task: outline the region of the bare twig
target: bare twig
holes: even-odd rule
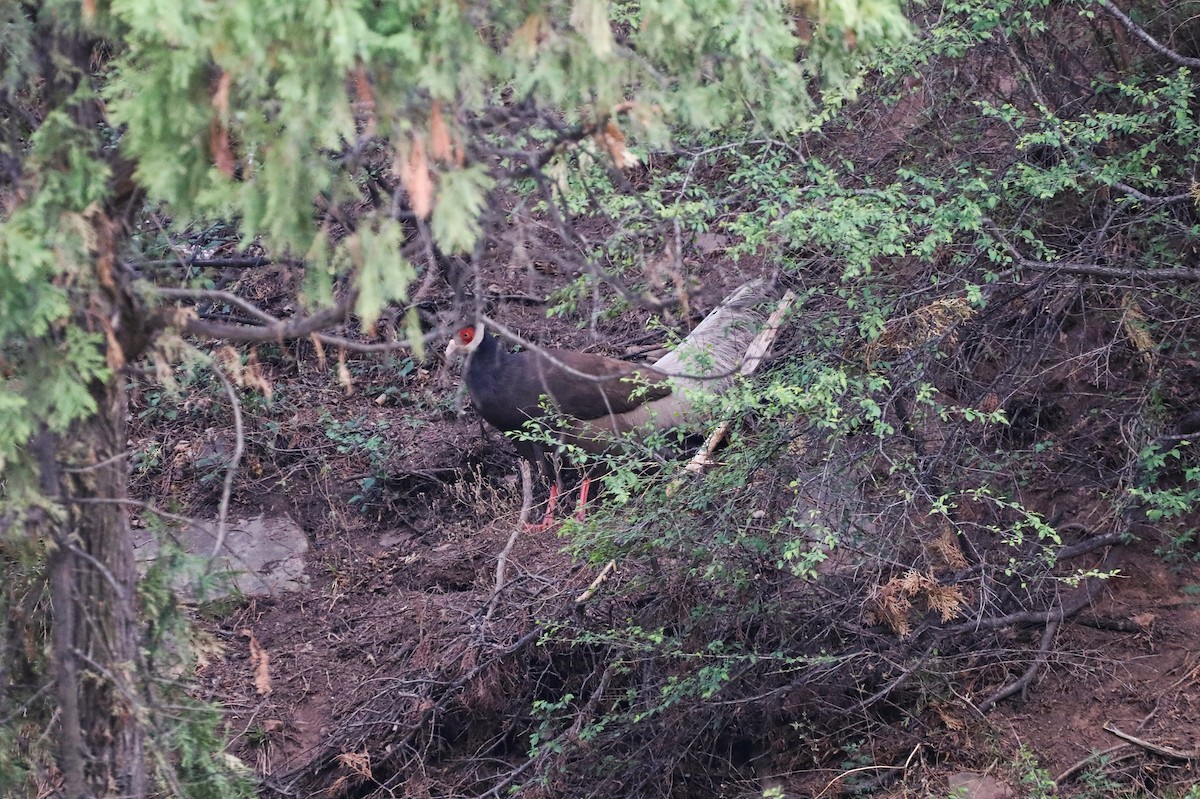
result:
[[[81,474],[88,473],[113,464],[127,457],[129,453],[127,450],[118,453],[96,463],[78,467],[62,467],[62,472],[70,474]]]
[[[348,351],[366,354],[371,353],[382,353],[405,349],[415,349],[414,341],[410,339],[399,339],[391,342],[373,343],[366,343],[326,333],[316,333],[312,336],[323,344],[340,347]],[[422,348],[439,339],[444,338],[454,331],[449,328],[440,326],[420,336]]]
[[[1066,781],[1093,761],[1101,759],[1123,749],[1130,747],[1130,743],[1122,743],[1099,752],[1092,752],[1067,768],[1054,779],[1055,786],[1060,786]]]
[[[603,584],[616,567],[616,560],[610,560],[587,588],[575,600],[575,605],[581,605],[589,601]]]
[[[193,518],[169,512],[159,509],[152,504],[143,501],[126,498],[102,498],[72,497],[71,502],[79,504],[114,504],[138,508],[162,518],[178,522],[185,525],[197,525],[203,532],[212,532],[208,528],[198,522]]]
[[[128,601],[128,591],[117,580],[110,570],[92,554],[72,543],[68,543],[67,548],[74,555],[88,562],[112,589],[115,596],[122,601]]]
[[[282,324],[280,320],[240,297],[232,292],[221,290],[199,289],[164,287],[158,287],[154,290],[164,298],[175,300],[205,300],[227,304],[239,308],[252,317],[269,325],[277,325]]]
[[[180,327],[187,333],[211,339],[222,339],[235,342],[254,343],[273,342],[305,337],[343,322],[353,302],[353,294],[340,299],[338,303],[307,317],[295,317],[286,321],[277,319],[252,306],[239,299],[238,306],[264,322],[261,326],[252,326],[214,322],[191,316],[180,321]],[[171,298],[210,299],[228,300],[217,295],[237,296],[226,292],[221,292],[185,289],[159,289],[162,296]]]
[[[256,325],[214,321],[197,317],[189,317],[180,324],[185,332],[206,338],[245,343],[261,343],[311,337],[323,344],[361,353],[377,353],[414,348],[415,342],[408,339],[379,343],[362,342],[321,331],[343,322],[353,302],[353,295],[341,298],[334,306],[324,309],[309,317],[296,317],[286,320],[279,319],[233,293],[220,290],[192,289],[164,287],[155,289],[161,297],[174,300],[205,300],[224,303],[240,309],[261,324]],[[426,345],[449,334],[449,328],[438,327],[421,336],[420,343]]]
[[[1162,695],[1161,694],[1156,698],[1154,706],[1150,712],[1143,717],[1135,728],[1135,732],[1141,732],[1150,721],[1157,715],[1162,699]]]
[[[214,361],[211,365],[215,373],[221,381],[230,400],[234,418],[235,434],[235,448],[227,467],[219,508],[216,537],[206,570],[210,572],[223,547],[227,531],[227,518],[232,486],[244,449],[244,427],[240,402],[230,381],[218,364]]]
[[[522,485],[522,504],[518,521],[511,534],[505,546],[500,553],[497,560],[495,582],[493,591],[484,618],[484,622],[488,621],[493,614],[498,602],[501,593],[505,586],[505,575],[508,559],[520,532],[528,523],[533,501],[531,468],[528,459],[521,458],[519,463]]]
[[[828,793],[832,787],[848,776],[857,773],[869,771],[891,771],[895,770],[902,771],[907,770],[920,749],[921,744],[917,744],[906,759],[903,765],[898,766],[890,765],[872,765],[853,768],[838,774],[818,793],[813,798],[818,799]]]

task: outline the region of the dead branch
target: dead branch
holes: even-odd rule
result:
[[[1033,681],[1041,667],[1049,656],[1054,637],[1061,622],[1053,621],[1046,625],[1034,660],[1021,676],[987,698],[977,706],[980,713],[985,713],[999,702],[1008,697],[1025,690]]]
[[[1171,759],[1189,762],[1194,762],[1200,760],[1200,749],[1193,752],[1185,752],[1169,747],[1153,743],[1124,732],[1110,722],[1104,725],[1103,730],[1127,742],[1164,757]]]
[[[1013,256],[1022,267],[1040,271],[1044,271],[1135,280],[1139,279],[1157,281],[1167,281],[1174,280],[1187,282],[1200,280],[1200,268],[1123,268],[1073,262],[1045,262],[1032,260],[1018,255]]]
[[[377,353],[414,348],[414,342],[408,339],[379,343],[362,342],[321,331],[343,323],[354,300],[353,293],[340,299],[336,304],[309,317],[294,317],[285,321],[267,313],[253,304],[228,291],[164,287],[154,289],[162,297],[175,300],[208,300],[228,304],[242,310],[261,324],[257,325],[213,321],[197,317],[189,317],[182,324],[183,332],[204,338],[223,340],[238,343],[264,343],[311,337],[323,344],[361,353]],[[440,326],[421,336],[420,341],[423,346],[446,336],[451,330]]]
[[[198,525],[203,532],[211,533],[211,530],[199,523],[196,519],[162,510],[150,503],[133,499],[112,497],[104,498],[82,497],[72,497],[71,502],[75,504],[115,504],[130,507],[134,507],[164,519],[178,522],[185,525]]]
[[[165,287],[159,287],[154,290],[164,298],[176,300],[205,300],[227,304],[240,309],[255,319],[269,325],[277,325],[282,323],[279,319],[265,312],[252,303],[229,291],[218,290]]]
[[[1019,623],[1042,623],[1046,625],[1033,662],[1019,678],[990,696],[977,706],[980,713],[984,713],[1000,701],[1027,688],[1032,682],[1049,655],[1054,637],[1061,622],[1077,613],[1092,603],[1094,593],[1103,582],[1097,578],[1091,578],[1068,599],[1059,602],[1057,606],[1040,613],[1031,612],[1017,613],[963,625],[956,625],[956,629],[964,632]],[[1101,562],[1099,568],[1106,568],[1111,562],[1114,551],[1110,549]],[[1005,621],[1009,624],[999,623]]]
[[[1093,616],[1082,616],[1073,620],[1075,624],[1093,629],[1112,632],[1133,633],[1140,632],[1143,628],[1133,621]]]
[[[1187,57],[1163,45],[1116,7],[1108,0],[1097,0],[1098,4],[1133,35],[1159,54],[1180,65],[1195,68],[1200,67],[1200,58]]]
[[[1103,547],[1118,544],[1129,534],[1125,531],[1115,531],[1089,539],[1060,550],[1054,555],[1057,561],[1069,559]]]
[[[233,414],[235,433],[235,442],[234,451],[227,466],[219,507],[216,536],[213,549],[206,567],[206,572],[211,571],[224,545],[227,532],[227,518],[233,482],[244,451],[244,426],[240,401],[229,379],[214,359],[210,364],[214,372],[220,380],[230,401]]]
[[[616,567],[616,560],[610,560],[587,588],[575,600],[575,605],[578,606],[584,604],[590,600],[601,586],[607,579],[609,575]]]
[[[336,346],[351,352],[363,354],[393,352],[397,350],[409,350],[414,349],[414,341],[406,338],[384,343],[366,343],[326,333],[316,333],[311,336],[326,345]],[[419,340],[423,348],[435,341],[445,338],[454,331],[449,328],[439,326],[421,336]]]
[[[1028,624],[1033,625],[1060,622],[1074,615],[1092,602],[1093,592],[1099,587],[1101,580],[1091,579],[1088,584],[1054,607],[1045,611],[1020,611],[996,617],[991,617],[940,628],[941,633],[968,633],[986,629],[992,629],[1020,624]]]
[[[1159,268],[1113,267],[1096,264],[1066,261],[1052,262],[1039,261],[1025,257],[1005,235],[994,221],[985,217],[984,221],[995,236],[1019,266],[1037,271],[1062,273],[1135,280],[1166,281],[1172,280],[1189,282],[1200,281],[1200,269],[1179,267]],[[1155,198],[1139,193],[1139,200],[1152,204],[1164,204],[1190,198],[1190,193],[1168,197]]]
[[[1059,786],[1093,761],[1103,758],[1116,752],[1129,747],[1129,743],[1121,743],[1100,752],[1096,752],[1090,753],[1086,756],[1070,766],[1056,777],[1054,781],[1055,786]]]
[[[183,320],[181,327],[185,333],[211,339],[220,339],[233,342],[256,343],[275,342],[318,334],[322,330],[344,322],[353,301],[353,296],[346,296],[334,305],[307,317],[295,317],[286,321],[277,319],[256,308],[250,313],[264,322],[262,326],[253,326],[215,322],[193,317]],[[225,299],[214,295],[237,296],[224,292],[205,292],[197,289],[158,289],[161,296],[172,298],[207,299]],[[238,307],[248,310],[239,302]]]
[[[815,795],[813,799],[819,799],[825,795],[836,785],[846,777],[855,774],[869,771],[873,772],[886,771],[906,771],[920,750],[921,744],[917,744],[907,757],[903,765],[874,765],[857,767],[842,772],[827,784],[820,792]]]

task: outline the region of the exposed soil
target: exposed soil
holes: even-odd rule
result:
[[[493,585],[495,564],[515,517],[511,501],[495,524],[433,547],[414,545],[410,538],[389,547],[368,536],[356,541],[339,574],[326,576],[306,594],[269,601],[256,600],[213,626],[228,654],[202,671],[205,686],[230,707],[229,722],[233,731],[265,730],[263,737],[239,737],[233,750],[264,775],[285,774],[312,758],[331,729],[364,702],[377,701],[402,674],[421,668],[425,642],[442,627],[467,629],[477,623]],[[1153,788],[1197,778],[1195,765],[1157,756],[1124,742],[1104,729],[1109,725],[1144,740],[1191,754],[1200,735],[1200,664],[1194,643],[1200,635],[1200,607],[1196,599],[1200,570],[1194,563],[1174,570],[1137,545],[1120,554],[1121,577],[1112,581],[1094,607],[1060,629],[1048,665],[1025,693],[1004,702],[984,718],[967,716],[960,707],[939,709],[946,726],[933,730],[914,760],[907,782],[875,795],[907,795],[921,785],[943,791],[946,775],[963,770],[991,771],[1007,783],[1018,784],[1017,752],[1025,748],[1051,776],[1059,777],[1088,757],[1107,751],[1113,780]],[[550,583],[556,591],[581,592],[596,572],[558,553],[559,543],[550,533],[519,537],[509,567],[529,580]],[[264,698],[256,695],[244,631],[249,629],[272,656],[272,693]],[[814,795],[843,771],[833,765],[812,772],[780,775],[782,784],[800,789],[787,795]],[[974,697],[997,687],[981,678],[974,687]],[[1062,781],[1060,796],[1074,795],[1070,775]],[[1014,653],[1014,669],[1023,669],[1030,655]],[[478,690],[504,690],[501,678]]]
[[[1109,749],[1123,740],[1105,731],[1106,724],[1146,740],[1193,754],[1200,733],[1197,682],[1200,678],[1195,648],[1200,616],[1196,590],[1200,585],[1200,572],[1194,563],[1173,570],[1139,544],[1120,553],[1121,577],[1112,581],[1092,609],[1061,629],[1049,671],[1023,699],[1003,705],[987,719],[999,734],[1028,746],[1052,775],[1058,775],[1087,755]],[[1183,763],[1163,760],[1156,765],[1170,781],[1188,773]],[[1114,754],[1127,757],[1138,752],[1132,746]]]

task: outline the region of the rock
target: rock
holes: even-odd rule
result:
[[[968,771],[954,774],[948,778],[948,786],[949,794],[957,799],[1013,799],[1016,795],[1012,788],[989,775]]]
[[[304,564],[309,542],[302,529],[287,516],[257,516],[250,518],[229,518],[221,552],[212,566],[211,572],[228,573],[230,577],[201,596],[199,590],[200,580],[209,566],[208,561],[216,540],[217,523],[215,519],[191,524],[182,531],[161,531],[158,536],[171,535],[177,547],[189,555],[174,578],[174,587],[189,599],[206,601],[238,593],[248,596],[270,596],[299,590],[309,584]],[[155,532],[145,528],[134,528],[135,552],[143,573],[158,558],[159,542]]]
[[[414,541],[413,536],[407,532],[399,531],[393,531],[382,535],[379,540],[379,547],[386,549],[393,549],[411,546]]]
[[[706,256],[718,251],[722,251],[728,247],[730,242],[729,237],[723,235],[707,233],[698,234],[695,241],[698,250]]]

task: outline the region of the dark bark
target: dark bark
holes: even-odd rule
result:
[[[25,85],[6,85],[0,92],[0,105],[11,123],[0,137],[0,177],[8,178],[10,190],[19,180],[35,184],[24,160],[30,149],[29,141],[50,112],[65,111],[76,125],[81,138],[92,136],[92,158],[108,160],[112,176],[105,208],[74,209],[93,227],[90,275],[63,280],[76,313],[69,323],[103,335],[111,377],[88,387],[98,411],[64,432],[43,428],[29,444],[39,475],[39,489],[56,510],[30,513],[24,521],[41,532],[47,553],[46,574],[50,603],[48,650],[56,715],[53,736],[64,796],[70,799],[119,796],[141,799],[146,789],[141,725],[130,704],[137,678],[138,633],[135,603],[136,571],[128,522],[120,504],[75,504],[75,498],[122,498],[126,495],[125,404],[119,368],[146,340],[145,328],[125,279],[116,270],[116,244],[125,236],[125,220],[142,204],[130,164],[122,162],[99,135],[105,111],[96,91],[78,91],[95,80],[96,62],[103,54],[89,34],[44,9],[32,5],[15,7],[10,27],[36,47],[18,72]],[[59,327],[28,346],[52,349],[62,346]],[[39,164],[40,169],[69,168],[65,150],[59,163]],[[30,689],[38,680],[31,672],[21,681]],[[9,202],[22,202],[23,192],[10,192]]]
[[[78,426],[70,442],[60,449],[60,457],[74,464],[92,467],[67,474],[60,484],[68,504],[72,540],[67,561],[70,566],[70,601],[66,619],[60,620],[56,606],[55,626],[70,624],[71,653],[55,653],[79,671],[81,678],[75,683],[85,761],[86,796],[144,797],[146,782],[143,753],[143,729],[135,711],[139,665],[138,629],[135,603],[137,574],[129,523],[124,506],[117,503],[73,504],[72,497],[120,499],[127,495],[126,460],[120,456],[126,445],[125,425],[126,399],[118,376],[97,388],[98,413]]]
[[[85,796],[83,727],[80,714],[78,662],[74,654],[74,638],[76,605],[73,587],[74,555],[71,550],[69,524],[64,519],[54,525],[47,567],[53,613],[51,624],[51,659],[55,672],[56,697],[59,711],[58,764],[63,776],[64,791],[68,797]],[[44,428],[32,443],[31,449],[38,462],[41,491],[48,498],[62,503],[61,474],[57,461],[59,437]]]
[[[100,387],[103,401],[96,415],[74,427],[70,436],[58,437],[44,432],[36,441],[43,491],[63,504],[67,512],[56,528],[48,567],[53,611],[51,652],[59,713],[58,734],[58,762],[64,778],[64,792],[67,797],[144,796],[146,784],[143,757],[143,733],[134,710],[138,656],[138,630],[134,598],[137,576],[131,537],[124,509],[118,503],[75,504],[73,498],[117,498],[125,496],[125,460],[117,456],[125,447],[123,391],[114,382]],[[70,473],[58,468],[58,461],[73,464]]]
[[[133,180],[133,166],[96,139],[93,157],[108,160],[111,174],[105,206],[81,212],[90,226],[91,279],[77,281],[70,300],[77,311],[70,323],[102,335],[110,376],[89,386],[97,411],[59,436],[45,429],[31,442],[38,464],[42,492],[62,510],[49,524],[47,575],[51,595],[50,652],[58,714],[55,733],[64,794],[69,799],[116,796],[141,799],[147,791],[144,749],[144,714],[137,712],[142,675],[136,602],[137,573],[128,518],[120,501],[127,496],[126,405],[122,367],[142,352],[153,336],[152,323],[131,287],[132,276],[115,258],[133,217],[142,205],[143,193]],[[67,110],[82,131],[96,131],[105,113],[100,101],[87,96],[80,102],[75,89],[92,78],[95,44],[87,36],[50,25],[44,31],[42,72],[50,104]]]

